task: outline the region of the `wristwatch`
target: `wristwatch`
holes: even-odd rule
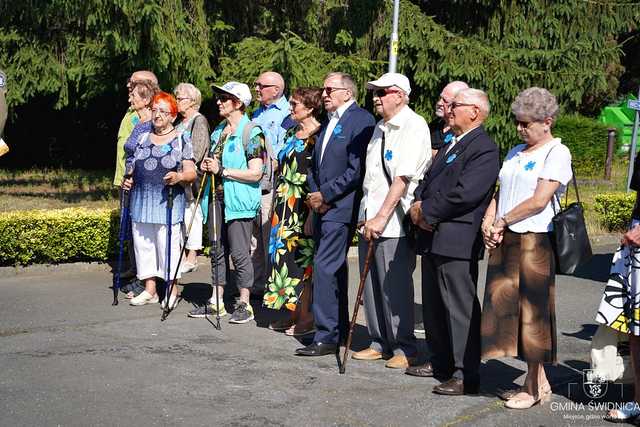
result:
[[[221,175],[224,179],[225,178],[229,175],[225,172],[227,172],[225,168],[221,166]]]

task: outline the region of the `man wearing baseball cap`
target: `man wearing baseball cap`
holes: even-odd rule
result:
[[[389,368],[407,368],[415,359],[417,351],[414,333],[414,297],[412,276],[416,262],[416,255],[403,224],[413,198],[413,193],[431,161],[430,135],[428,126],[424,118],[414,112],[408,105],[411,88],[407,77],[398,73],[386,73],[376,80],[368,82],[367,89],[372,91],[374,108],[382,118],[377,124],[367,148],[365,175],[363,183],[363,197],[360,204],[358,223],[365,223],[360,232],[364,238],[359,241],[359,254],[361,270],[365,264],[368,246],[373,240],[374,249],[369,272],[365,280],[364,305],[368,330],[372,340],[369,348],[352,354],[355,360],[375,360],[390,357],[385,366]]]
[[[261,128],[250,121],[245,109],[251,102],[251,91],[247,85],[239,82],[229,82],[221,86],[213,86],[220,115],[224,119],[215,129],[211,136],[211,150],[201,163],[201,170],[216,175],[216,200],[209,200],[210,188],[208,183],[205,189],[202,203],[205,219],[209,218],[209,237],[219,237],[212,253],[213,296],[208,304],[189,313],[189,317],[203,317],[208,314],[218,314],[223,317],[227,313],[222,303],[225,283],[225,272],[224,243],[229,244],[229,252],[235,268],[235,281],[240,293],[240,297],[229,322],[239,324],[246,323],[254,319],[253,310],[250,304],[250,293],[254,280],[254,273],[250,255],[250,246],[253,222],[260,209],[261,190],[260,183],[263,173],[263,162],[265,147],[265,139]],[[226,243],[220,239],[223,226],[225,231]],[[218,194],[223,192],[224,212]],[[215,216],[216,231],[212,230]]]

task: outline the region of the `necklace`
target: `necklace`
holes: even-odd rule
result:
[[[174,130],[173,126],[169,131],[162,133],[157,133],[155,129],[154,130],[154,134],[157,136],[162,136],[166,135],[170,133]]]

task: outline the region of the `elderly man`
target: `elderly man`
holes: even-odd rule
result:
[[[436,119],[430,123],[432,156],[435,157],[438,151],[450,142],[454,136],[453,131],[449,125],[446,115],[447,109],[457,93],[461,90],[469,88],[466,82],[458,81],[453,81],[445,86],[441,92],[435,108]]]
[[[367,89],[373,90],[373,102],[376,112],[383,117],[377,124],[367,150],[365,175],[363,185],[363,198],[360,205],[359,224],[364,222],[363,237],[359,243],[360,267],[364,268],[368,246],[374,243],[374,250],[364,288],[364,305],[368,331],[372,341],[369,348],[352,354],[354,359],[365,360],[378,360],[389,354],[394,355],[386,363],[387,368],[406,368],[414,361],[416,354],[416,341],[413,333],[414,309],[414,298],[412,274],[415,268],[416,257],[403,228],[403,221],[413,199],[413,194],[431,159],[429,128],[425,120],[408,106],[409,95],[411,91],[409,80],[403,74],[388,73],[367,84]]]
[[[270,226],[273,196],[273,189],[275,181],[275,171],[277,167],[277,155],[284,144],[284,138],[286,130],[282,126],[283,120],[289,115],[289,103],[284,95],[285,85],[283,77],[278,72],[268,71],[261,74],[255,81],[256,98],[260,104],[259,108],[253,113],[252,121],[261,127],[266,137],[265,145],[271,158],[271,167],[265,167],[267,175],[261,184],[262,191],[261,206],[261,211],[254,224],[251,244],[252,260],[254,271],[254,282],[253,291],[259,294],[263,292],[269,269],[267,256],[270,232]]]
[[[431,147],[432,158],[434,159],[439,149],[440,149],[451,141],[454,135],[453,131],[449,125],[446,116],[446,110],[458,91],[469,88],[467,84],[461,81],[453,81],[445,86],[441,92],[435,107],[435,111],[436,119],[429,124],[431,139],[430,143]],[[414,331],[416,333],[425,333],[425,328],[422,320],[417,320]],[[417,313],[417,318],[422,319],[421,313]]]
[[[139,121],[139,115],[130,107],[122,120],[119,129],[117,138],[116,159],[116,166],[113,185],[119,188],[122,184],[125,173],[125,152],[124,147],[135,126]],[[147,80],[152,82],[157,85],[159,81],[153,72],[145,70],[141,70],[133,73],[127,81],[128,96],[131,97],[131,93],[136,82]],[[130,240],[128,244],[129,263],[130,265],[128,270],[121,273],[120,277],[124,279],[133,278],[136,274],[136,267],[134,250]]]
[[[486,93],[476,89],[463,89],[457,93],[447,109],[448,123],[456,136],[438,153],[415,194],[417,200],[410,209],[411,220],[421,229],[418,252],[421,256],[423,311],[424,322],[429,335],[429,343],[432,354],[431,361],[425,365],[408,367],[406,373],[419,376],[434,376],[445,381],[432,389],[435,393],[447,395],[477,394],[479,386],[480,344],[480,307],[477,295],[478,262],[483,246],[479,231],[483,216],[492,196],[500,165],[498,148],[482,126],[489,113],[489,102]]]
[[[312,308],[317,330],[310,345],[296,350],[297,354],[305,356],[319,356],[335,353],[340,339],[346,337],[348,318],[347,283],[348,275],[346,259],[354,222],[362,174],[362,160],[375,123],[373,116],[355,103],[357,89],[352,77],[344,73],[334,72],[325,77],[322,95],[323,102],[330,119],[323,123],[315,145],[307,178],[310,190],[307,202],[314,212],[314,229],[315,251],[313,270],[313,299]]]

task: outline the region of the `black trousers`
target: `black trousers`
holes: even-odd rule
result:
[[[431,254],[421,256],[423,316],[429,348],[432,354],[431,361],[437,374],[448,378],[452,377],[462,379],[468,383],[479,383],[480,347],[480,305],[477,295],[478,259],[467,260],[447,257]]]

